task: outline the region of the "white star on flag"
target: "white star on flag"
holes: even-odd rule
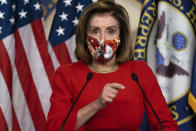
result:
[[[92,2],[97,2],[97,0],[92,0]]]
[[[77,12],[82,11],[84,6],[85,5],[81,5],[79,2],[77,6],[76,5],[77,11]]]
[[[2,32],[2,27],[0,25],[0,35]]]
[[[59,16],[61,19],[61,21],[67,20],[67,17],[69,15],[64,13],[64,12]]]
[[[13,17],[10,19],[9,20],[13,26],[14,23],[15,25],[15,19]]]
[[[16,5],[14,4],[11,6],[13,10],[14,12],[16,9]]]
[[[5,0],[0,0],[1,4],[1,5],[6,4],[7,4],[7,1]]]
[[[25,6],[28,2],[29,4],[29,0],[24,0],[24,1]]]
[[[26,16],[27,12],[24,12],[23,9],[20,13],[19,11],[20,19],[25,18],[26,18]]]
[[[57,33],[58,31],[58,36],[63,35],[64,35],[64,31],[65,29],[60,26],[59,29],[56,30]]]
[[[71,4],[72,0],[64,0],[63,2],[65,3],[65,7],[69,5],[71,6]]]
[[[37,2],[34,6],[36,11],[37,10],[41,10],[41,8],[39,7],[41,7],[39,3]]]
[[[0,19],[4,19],[4,15],[5,13],[0,11]]]
[[[72,21],[74,24],[75,27],[78,23],[80,21],[75,17],[76,18]]]

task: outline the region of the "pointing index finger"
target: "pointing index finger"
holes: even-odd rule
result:
[[[118,90],[119,89],[125,89],[125,86],[121,84],[117,83],[111,83],[107,85],[113,88]]]

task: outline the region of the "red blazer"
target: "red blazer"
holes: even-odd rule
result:
[[[145,93],[149,100],[159,117],[164,127],[164,131],[177,131],[177,126],[176,121],[174,121],[168,108],[159,86],[156,79],[151,70],[146,63],[137,61],[130,61],[119,65],[118,69],[114,72],[105,74],[101,73],[97,73],[93,72],[93,78],[87,85],[80,97],[71,114],[66,122],[64,126],[64,131],[75,131],[76,125],[77,114],[78,110],[97,99],[103,88],[106,83],[111,83],[113,82],[123,84],[126,88],[123,90],[119,90],[118,94],[111,104],[107,104],[106,107],[100,110],[84,125],[78,130],[80,131],[135,131],[139,131],[142,121],[144,111],[146,111],[149,124],[151,130],[156,131],[160,130],[160,126],[156,118],[151,109],[144,98],[136,82],[132,80],[131,75],[133,73],[137,73],[139,81]],[[87,74],[91,71],[88,67],[84,62],[79,61],[75,63],[67,65],[62,66],[58,68],[55,75],[54,80],[53,92],[51,98],[51,106],[50,110],[48,114],[48,131],[55,131],[60,130],[61,125],[67,114],[73,102],[76,98],[81,89],[84,85],[86,81]]]

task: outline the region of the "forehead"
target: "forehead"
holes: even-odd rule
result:
[[[95,27],[105,27],[114,26],[118,26],[119,24],[117,20],[115,19],[117,18],[115,18],[108,13],[97,13],[92,16],[91,17],[89,21],[89,26],[92,27],[92,26]]]

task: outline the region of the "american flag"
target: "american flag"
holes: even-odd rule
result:
[[[50,103],[49,99],[52,93],[51,88],[52,77],[54,73],[54,68],[48,49],[47,41],[45,36],[40,5],[38,0],[0,0],[0,131],[13,131],[11,130],[18,131],[22,130],[25,131],[42,131],[46,130],[47,118],[47,114],[50,107]]]
[[[52,46],[56,56],[57,60],[56,60],[54,60],[54,64],[57,61],[62,65],[63,64],[65,64],[77,61],[77,60],[74,54],[75,46],[75,33],[76,29],[81,13],[86,6],[92,3],[98,1],[96,0],[59,0],[59,1],[56,8],[57,8],[55,16],[52,24],[51,31],[49,36],[49,40]]]

